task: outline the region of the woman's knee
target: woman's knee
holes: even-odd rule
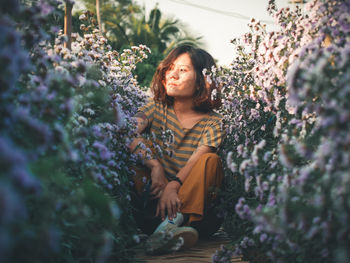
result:
[[[212,163],[217,163],[221,165],[221,160],[219,156],[215,153],[211,153],[213,152],[209,153],[206,153],[201,156],[199,160],[200,160]]]
[[[222,177],[223,169],[221,160],[219,156],[215,153],[204,153],[199,159],[195,165],[192,170],[193,173],[198,173],[198,177],[202,177],[203,173],[207,174],[207,178],[211,178],[212,176],[217,177]]]
[[[223,176],[223,168],[222,164],[221,159],[216,153],[207,153],[203,155],[205,165],[205,169],[208,173],[209,176],[212,175],[215,177],[208,177],[209,181],[214,180],[212,183],[212,184],[217,185],[221,185],[221,183]]]

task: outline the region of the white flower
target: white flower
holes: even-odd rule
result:
[[[232,157],[233,153],[231,150],[227,155],[226,161],[228,165],[231,163],[232,163]]]
[[[133,235],[133,239],[134,239],[136,243],[140,243],[140,237],[137,235]]]
[[[208,74],[206,77],[206,80],[208,84],[212,84],[212,80],[210,76]]]
[[[87,20],[87,18],[85,14],[83,14],[79,16],[79,20],[83,20],[81,21]]]
[[[244,148],[242,144],[241,144],[237,146],[237,150],[238,156],[242,155],[243,153]]]
[[[237,164],[235,162],[231,162],[229,165],[229,168],[232,172],[233,173],[237,172]]]
[[[243,173],[246,169],[251,163],[251,160],[247,159],[243,161],[240,166],[239,171],[242,175]]]
[[[217,97],[217,89],[213,89],[211,95],[211,100],[215,100]]]
[[[78,119],[79,123],[84,124],[82,125],[87,125],[88,124],[88,120],[84,117],[83,116],[79,116]]]
[[[106,82],[102,80],[98,80],[98,83],[103,87],[105,87],[106,86]]]

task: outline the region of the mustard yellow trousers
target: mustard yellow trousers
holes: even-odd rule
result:
[[[186,224],[195,227],[202,236],[208,236],[216,232],[223,221],[216,214],[215,207],[216,197],[220,189],[224,175],[220,158],[216,153],[206,153],[201,156],[194,166],[178,192],[179,198],[182,204],[181,208],[181,212],[189,216],[189,218]],[[135,208],[135,219],[139,227],[147,234],[152,233],[161,221],[160,218],[155,217],[155,213],[158,200],[151,200],[147,194],[151,185],[148,183],[150,178],[150,171],[145,167],[135,169],[136,174],[133,178],[135,189],[135,195],[133,199],[133,203]]]

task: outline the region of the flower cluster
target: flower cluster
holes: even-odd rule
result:
[[[212,257],[212,262],[215,263],[227,263],[232,262],[232,260],[233,252],[229,249],[228,249],[223,245],[222,244],[219,251],[218,249]]]
[[[125,248],[132,241],[132,235],[137,230],[133,227],[129,202],[130,169],[137,158],[127,151],[127,145],[135,134],[135,123],[131,118],[139,105],[145,101],[146,95],[139,87],[131,72],[139,61],[147,57],[149,49],[142,45],[126,50],[120,54],[109,46],[106,39],[95,30],[92,15],[85,12],[84,23],[91,24],[82,36],[73,33],[72,50],[65,48],[66,37],[60,32],[54,40],[46,25],[48,20],[59,4],[53,1],[39,1],[27,7],[19,5],[17,1],[7,1],[10,8],[1,9],[0,28],[0,61],[3,66],[0,70],[0,165],[0,200],[2,211],[0,217],[0,261],[23,262],[30,260],[49,261],[53,258],[62,261],[74,262],[86,257],[92,261],[105,262],[112,259],[118,262],[127,262],[133,259]]]
[[[32,113],[26,102],[30,100],[29,96],[22,96],[21,89],[17,82],[23,73],[32,68],[29,55],[23,46],[36,41],[36,36],[44,37],[38,28],[32,29],[32,38],[28,39],[25,32],[22,34],[16,30],[16,21],[13,19],[20,14],[25,17],[32,15],[31,19],[33,23],[38,23],[42,16],[42,4],[27,10],[27,13],[22,13],[18,1],[5,1],[0,10],[0,62],[1,66],[0,73],[0,162],[1,169],[0,174],[0,201],[1,205],[0,226],[0,260],[5,259],[9,254],[13,246],[13,237],[19,238],[23,237],[14,233],[15,229],[22,230],[18,223],[30,219],[30,209],[27,207],[26,202],[28,196],[38,196],[42,191],[42,186],[40,182],[31,172],[28,165],[44,150],[48,149],[49,145],[54,141],[54,130],[50,130],[38,117],[32,115]],[[27,140],[23,137],[28,134]],[[50,225],[46,230],[52,229]]]
[[[345,223],[349,216],[346,201],[349,197],[348,193],[349,183],[349,108],[346,102],[349,98],[349,30],[350,26],[349,15],[350,7],[348,1],[309,1],[303,12],[302,8],[276,10],[274,1],[270,1],[269,10],[279,26],[277,30],[270,32],[258,21],[252,20],[250,24],[251,32],[246,34],[242,38],[233,40],[238,54],[228,69],[218,69],[210,78],[221,84],[223,93],[223,107],[221,111],[224,117],[227,136],[221,153],[226,161],[227,185],[223,200],[223,213],[226,217],[225,228],[235,239],[238,245],[245,238],[254,239],[254,247],[275,262],[347,262],[350,256],[346,251],[350,244]],[[250,249],[240,245],[237,250],[249,258]]]
[[[135,123],[132,118],[140,104],[146,100],[147,96],[137,85],[131,71],[135,68],[135,64],[146,58],[150,50],[143,45],[132,47],[120,54],[109,46],[105,37],[101,35],[97,29],[90,27],[82,37],[77,34],[73,34],[72,51],[64,48],[62,40],[64,36],[60,33],[53,48],[49,48],[46,52],[52,56],[57,56],[62,60],[54,65],[56,70],[68,73],[75,78],[73,82],[75,86],[75,110],[71,123],[73,145],[83,154],[81,162],[85,164],[86,172],[110,189],[120,184],[121,180],[128,181],[129,167],[133,166],[131,162],[136,158],[128,155],[127,145],[135,135]],[[93,24],[93,18],[89,12],[85,12],[81,18],[88,23]]]

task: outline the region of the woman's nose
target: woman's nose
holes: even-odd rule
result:
[[[168,73],[168,77],[171,78],[176,78],[174,79],[178,78],[178,70],[172,69],[174,70],[170,70]]]

